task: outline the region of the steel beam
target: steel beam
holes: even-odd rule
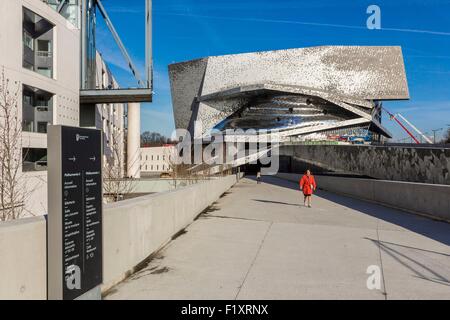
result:
[[[61,1],[58,6],[57,8],[57,12],[60,13],[61,13],[62,10],[67,1],[68,0],[61,0]]]
[[[82,89],[86,89],[87,66],[86,52],[87,38],[87,4],[88,0],[81,0],[81,55],[80,53],[81,61],[80,66],[81,70],[80,81],[81,82],[80,87]]]
[[[144,85],[142,81],[139,73],[133,62],[120,38],[111,21],[103,5],[101,0],[96,0],[97,4],[97,6],[104,19],[107,26],[112,34],[124,57],[125,58],[132,73],[138,82],[139,87],[144,87]]]
[[[309,126],[302,128],[297,128],[285,130],[280,132],[280,136],[283,137],[301,135],[331,130],[334,129],[343,128],[356,125],[366,124],[370,125],[371,121],[364,118],[358,118],[356,119],[346,120],[337,122],[332,124],[328,124],[313,126]]]
[[[112,89],[84,90],[80,90],[80,103],[91,103],[98,104],[117,103],[140,102],[152,102],[152,90],[147,88],[139,88],[135,89]]]

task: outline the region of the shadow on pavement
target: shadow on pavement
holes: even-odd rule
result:
[[[251,199],[254,201],[265,203],[281,204],[284,205],[299,206],[299,204],[282,202],[266,200],[258,199]]]
[[[365,238],[371,241],[376,245],[384,252],[413,273],[415,277],[450,287],[450,282],[447,276],[449,269],[441,266],[443,265],[438,261],[439,256],[446,258],[450,257],[448,254],[401,245],[395,243],[376,240],[377,239]],[[436,260],[429,264],[435,267],[432,269],[423,263],[424,257],[423,253],[427,254],[425,259],[429,262],[432,260]]]
[[[448,223],[434,220],[410,213],[361,200],[320,190],[314,196],[328,200],[335,203],[360,212],[367,215],[383,220],[427,237],[434,240],[450,246],[450,224]],[[263,176],[262,183],[270,184],[295,190],[299,190],[298,183],[271,176]],[[256,180],[255,176],[246,176],[247,179]]]

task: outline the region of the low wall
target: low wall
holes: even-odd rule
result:
[[[170,241],[171,237],[191,223],[195,217],[215,201],[227,190],[233,186],[236,181],[236,175],[210,180],[173,191],[169,191],[114,203],[106,208],[104,218],[104,290],[124,279],[136,265]]]
[[[379,179],[412,182],[450,185],[450,148],[422,147],[380,146],[356,145],[313,145],[287,144],[280,147],[281,165],[285,172],[292,172],[301,173],[305,171],[305,167],[311,167],[315,172],[328,171],[357,174]]]
[[[418,183],[382,180],[324,176],[315,175],[315,178],[319,188],[329,191],[377,203],[383,205],[426,216],[436,219],[443,220],[450,222],[450,186],[444,185]],[[276,176],[288,180],[298,182],[301,176],[300,174],[280,173]]]
[[[158,178],[156,179],[142,178],[132,182],[131,189],[133,193],[150,193],[163,192],[179,188],[188,186],[197,183],[202,181],[200,180],[176,179],[176,181],[172,179],[162,179]]]
[[[46,219],[42,216],[40,217],[26,218],[8,222],[0,222],[0,300],[9,299],[46,299],[46,271]]]
[[[236,183],[236,175],[231,175],[226,177],[208,180],[184,188],[127,200],[104,206],[103,224],[104,284],[101,290],[105,291],[122,280],[133,271],[136,266],[171,240],[174,235],[187,226],[205,209]],[[46,222],[44,217],[22,219],[17,221],[0,223],[0,299],[46,299]]]

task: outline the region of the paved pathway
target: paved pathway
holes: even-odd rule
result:
[[[145,268],[114,288],[106,299],[404,299],[450,299],[450,224],[435,221],[365,202],[321,191],[314,198],[313,208],[300,207],[301,198],[296,184],[273,177],[264,177],[264,183],[259,185],[250,177],[242,180],[214,204],[209,211],[188,227],[185,232],[173,241]],[[369,265],[381,270],[381,290],[368,290],[367,283]]]

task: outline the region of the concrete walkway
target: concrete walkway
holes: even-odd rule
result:
[[[435,299],[450,299],[450,224],[438,222],[380,206],[321,191],[314,198],[313,208],[299,207],[302,200],[296,184],[273,177],[264,177],[264,183],[258,185],[251,177],[244,179],[214,204],[211,208],[165,248],[143,269],[112,289],[106,299]],[[366,272],[369,266],[381,270],[380,289],[369,290],[366,283],[369,276]]]

